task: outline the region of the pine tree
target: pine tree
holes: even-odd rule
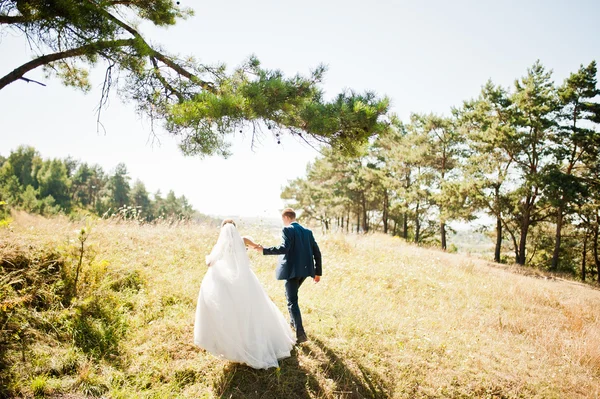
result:
[[[556,224],[555,243],[551,267],[554,271],[558,269],[564,218],[575,211],[577,205],[582,203],[585,197],[589,195],[589,187],[582,179],[587,167],[584,161],[598,156],[598,150],[600,143],[596,124],[600,122],[600,105],[593,100],[600,92],[597,86],[597,70],[596,63],[592,62],[586,68],[582,65],[576,73],[572,73],[558,89],[559,106],[561,107],[559,114],[559,124],[552,138],[554,142],[553,152],[554,162],[547,179],[549,195],[549,202],[556,208]]]
[[[17,177],[20,185],[24,188],[30,185],[35,188],[39,187],[36,178],[36,173],[41,164],[41,158],[38,152],[32,146],[19,146],[16,150],[11,152],[6,162],[11,163],[13,175]]]
[[[538,203],[542,197],[544,188],[543,180],[551,150],[550,139],[552,130],[555,126],[555,114],[557,110],[556,90],[551,77],[551,72],[547,72],[538,60],[527,72],[527,75],[515,82],[515,91],[511,97],[511,103],[514,104],[516,131],[509,138],[507,149],[508,153],[515,165],[520,171],[522,183],[516,192],[513,220],[519,230],[519,239],[516,249],[516,263],[522,265],[526,264],[526,256],[527,238],[530,228],[537,223],[548,217],[540,207]]]
[[[466,182],[473,206],[470,211],[483,210],[496,219],[495,234],[494,260],[500,263],[504,229],[505,225],[517,249],[516,238],[506,220],[506,214],[510,212],[508,205],[509,185],[509,175],[514,164],[506,148],[511,148],[509,138],[514,136],[516,128],[512,114],[511,105],[508,92],[504,89],[488,81],[484,86],[479,97],[475,100],[465,101],[462,107],[455,111],[459,120],[459,124],[467,136],[468,158],[463,166]]]
[[[81,163],[78,168],[74,174],[71,181],[71,198],[75,201],[79,202],[84,208],[92,204],[92,199],[88,188],[92,177],[92,170],[87,163]]]
[[[125,164],[119,163],[116,168],[114,173],[109,180],[108,187],[111,196],[110,201],[110,205],[113,209],[115,211],[128,205],[129,203],[129,197],[130,189],[129,182],[130,178]]]
[[[149,195],[143,182],[136,180],[134,184],[130,193],[130,203],[135,206],[138,212],[143,220],[150,221],[152,217],[152,204]]]
[[[416,130],[418,134],[423,136],[428,150],[423,156],[422,162],[424,167],[429,169],[431,175],[430,186],[432,193],[432,200],[437,209],[439,217],[439,227],[441,247],[445,250],[447,246],[447,222],[457,217],[459,208],[451,205],[454,198],[448,191],[455,194],[455,188],[448,185],[452,179],[456,179],[456,175],[460,161],[462,137],[451,119],[431,114],[429,115],[413,115],[411,119],[412,128]]]
[[[68,212],[71,206],[70,183],[67,173],[67,168],[64,162],[59,159],[52,159],[43,162],[41,167],[37,174],[37,180],[39,183],[39,194],[41,198],[49,197],[53,198],[49,206],[52,207],[56,206]]]
[[[384,159],[386,172],[388,177],[387,183],[391,197],[389,201],[390,212],[390,216],[394,222],[394,234],[398,234],[398,227],[400,224],[401,230],[400,235],[407,241],[409,238],[409,222],[412,218],[410,215],[410,209],[411,205],[408,200],[413,178],[416,159],[419,157],[417,148],[412,141],[413,136],[409,135],[406,126],[396,118],[392,117],[392,122],[387,130],[378,136],[376,143],[378,155]]]

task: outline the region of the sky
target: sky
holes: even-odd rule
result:
[[[193,8],[196,15],[167,29],[141,24],[140,29],[147,39],[171,53],[194,56],[205,64],[223,63],[234,68],[254,53],[266,68],[283,70],[286,74],[307,73],[321,63],[328,67],[323,88],[330,98],[345,89],[374,91],[391,99],[391,110],[406,121],[412,112],[445,114],[464,100],[475,97],[488,78],[508,88],[538,59],[553,72],[555,81],[561,82],[581,65],[600,59],[600,2],[593,0],[548,1],[526,0],[517,1],[465,0],[392,1],[310,0],[299,2],[257,0],[253,1],[207,1],[182,0],[182,5]],[[304,175],[307,164],[319,155],[317,151],[286,136],[279,145],[272,137],[265,136],[260,144],[252,149],[249,136],[232,135],[233,157],[185,158],[178,149],[177,142],[158,127],[156,140],[151,140],[149,123],[135,114],[134,105],[123,103],[114,92],[101,120],[105,130],[98,131],[95,110],[100,98],[103,69],[92,72],[93,90],[87,94],[62,86],[58,80],[45,78],[43,70],[35,70],[25,76],[47,83],[47,88],[18,80],[0,91],[0,154],[5,156],[20,145],[32,145],[46,158],[71,156],[82,161],[99,164],[109,172],[120,162],[125,163],[133,180],[142,179],[150,192],[174,190],[177,195],[185,195],[199,212],[218,216],[277,217],[284,204],[280,198],[281,189],[291,180]],[[0,30],[0,77],[32,58],[24,38],[13,33]]]

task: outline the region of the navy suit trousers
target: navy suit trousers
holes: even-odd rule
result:
[[[299,338],[306,335],[303,327],[301,314],[300,309],[298,303],[298,292],[299,288],[307,277],[303,277],[301,278],[295,278],[286,280],[285,286],[288,309],[290,314],[291,322],[292,327],[295,328],[297,337]]]

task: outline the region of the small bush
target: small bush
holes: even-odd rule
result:
[[[68,293],[65,289],[67,284],[63,263],[59,254],[52,251],[47,251],[43,248],[39,249],[34,248],[26,252],[19,248],[15,248],[15,254],[0,259],[0,269],[5,277],[0,282],[4,288],[5,292],[12,291],[14,296],[22,298],[28,298],[27,304],[37,310],[43,310],[52,308],[67,300]]]
[[[77,380],[76,385],[79,391],[83,394],[88,396],[99,397],[108,391],[109,388],[95,372],[93,368],[89,365],[82,369],[79,375]]]
[[[116,279],[110,283],[109,287],[114,291],[120,292],[128,290],[132,291],[137,292],[144,286],[144,282],[139,272],[137,271],[132,271],[125,275]]]
[[[119,309],[119,303],[112,295],[95,295],[74,306],[71,316],[67,321],[67,327],[70,331],[75,345],[85,353],[97,358],[104,358],[118,354],[119,342],[126,330],[126,323]]]
[[[59,357],[54,357],[55,361],[49,371],[50,375],[59,377],[65,375],[74,375],[77,371],[82,361],[82,356],[80,352],[73,348],[72,348]]]
[[[161,305],[165,307],[172,306],[174,306],[182,302],[182,298],[176,295],[167,295],[162,297],[161,298]]]
[[[38,248],[17,243],[11,243],[5,240],[2,244],[2,256],[0,260],[0,327],[0,385],[0,397],[9,396],[9,387],[13,378],[9,367],[15,358],[25,361],[27,354],[27,346],[38,334],[38,330],[48,330],[52,329],[45,316],[48,310],[62,308],[64,302],[69,302],[63,266],[60,256],[47,248]],[[35,380],[35,386],[42,386],[43,379]]]
[[[49,393],[48,380],[46,376],[36,376],[31,382],[30,387],[35,397],[44,397]]]
[[[195,383],[197,379],[197,372],[192,369],[188,368],[186,369],[176,370],[174,374],[174,382],[178,387],[182,388],[186,386],[186,385],[190,385]]]

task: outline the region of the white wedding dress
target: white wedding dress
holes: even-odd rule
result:
[[[296,340],[288,323],[280,311],[270,299],[252,270],[243,240],[234,224],[227,223],[222,227],[218,240],[211,253],[206,260],[209,267],[201,285],[197,303],[194,332],[194,341],[196,345],[219,357],[235,362],[244,363],[254,368],[278,367],[278,360],[289,356]]]

